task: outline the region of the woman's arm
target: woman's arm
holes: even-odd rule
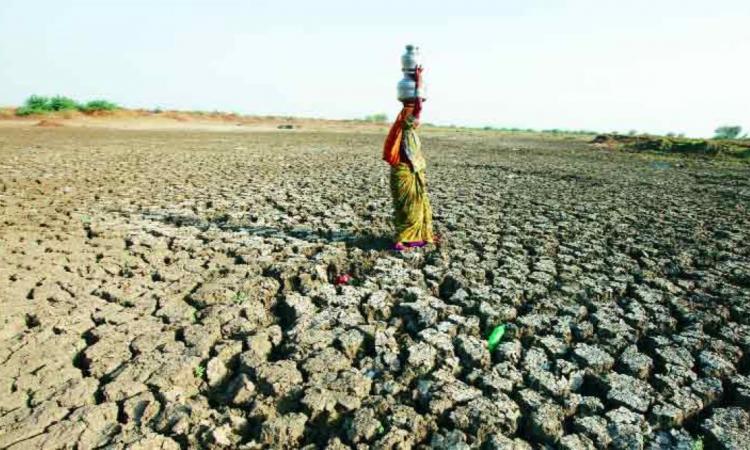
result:
[[[418,92],[422,82],[422,73],[423,69],[421,66],[417,66],[415,70],[415,105],[413,115],[417,121],[420,117],[422,107],[422,98],[418,94]]]

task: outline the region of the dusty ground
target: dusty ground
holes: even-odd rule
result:
[[[386,167],[379,160],[381,132],[267,132],[143,131],[61,127],[6,126],[0,129],[0,448],[218,448],[222,447],[437,448],[693,448],[702,438],[705,448],[750,449],[750,168],[703,162],[663,161],[594,149],[577,140],[544,140],[476,133],[433,131],[424,138],[437,227],[446,242],[440,248],[395,255],[382,249],[390,230]],[[500,347],[490,355],[484,337],[502,322],[509,328]],[[330,281],[343,272],[354,276],[350,285],[336,286]]]

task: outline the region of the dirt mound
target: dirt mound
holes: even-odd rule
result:
[[[40,127],[62,127],[65,125],[59,121],[51,119],[43,119],[36,123],[35,126]]]
[[[13,119],[17,117],[15,113],[15,108],[0,108],[0,120],[5,119]]]

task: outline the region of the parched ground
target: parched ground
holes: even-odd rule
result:
[[[428,176],[442,246],[398,255],[383,249],[390,231],[387,168],[379,159],[382,132],[264,132],[120,131],[108,129],[3,127],[0,140],[0,448],[242,448],[271,447],[501,449],[558,448],[677,449],[707,448],[750,449],[750,168],[674,158],[664,160],[594,149],[581,141],[447,131],[427,132]],[[500,323],[508,328],[500,346],[491,355],[485,337]],[[332,281],[344,272],[354,279],[345,286]]]

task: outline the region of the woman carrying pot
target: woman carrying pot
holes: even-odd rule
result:
[[[422,247],[434,241],[432,222],[432,210],[428,196],[425,175],[426,162],[422,152],[420,140],[416,132],[419,122],[423,99],[421,95],[423,87],[422,70],[421,65],[408,66],[409,60],[404,65],[405,78],[399,84],[399,98],[404,106],[391,128],[384,144],[383,158],[390,166],[390,186],[393,200],[395,233],[393,250],[400,251],[410,247]],[[402,62],[413,49],[408,46],[406,55],[402,58]]]

